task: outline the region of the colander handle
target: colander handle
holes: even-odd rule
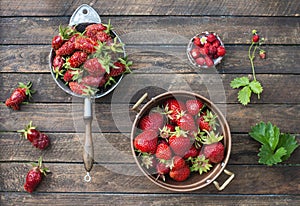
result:
[[[148,93],[145,93],[135,104],[132,108],[132,110],[136,111],[137,112],[138,112],[138,108],[141,103],[148,97]]]
[[[69,24],[71,26],[77,25],[81,23],[101,23],[101,21],[100,17],[96,11],[90,6],[86,4],[82,4],[82,5],[78,7],[72,15],[70,19]]]
[[[91,128],[92,120],[92,112],[91,99],[89,98],[85,98],[84,101],[84,114],[85,132],[84,144],[83,153],[83,158],[85,170],[89,173],[93,166],[94,156],[94,152],[92,136],[92,126]]]
[[[221,186],[220,186],[218,182],[216,181],[213,182],[215,186],[217,189],[217,190],[221,191],[232,181],[235,176],[236,175],[228,170],[224,169],[224,173],[230,176],[229,177]]]

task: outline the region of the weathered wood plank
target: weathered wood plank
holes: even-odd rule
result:
[[[134,1],[122,1],[118,0],[106,1],[83,1],[79,0],[73,1],[69,1],[62,3],[57,0],[48,2],[33,0],[20,3],[19,1],[3,0],[1,4],[0,16],[52,16],[71,15],[77,7],[84,3],[88,4],[94,8],[101,15],[113,15],[117,16],[122,15],[189,15],[218,15],[225,16],[223,15],[262,16],[299,16],[299,12],[300,6],[298,1],[281,1],[271,0],[266,2],[256,1],[238,0],[206,1],[202,0],[196,1],[187,1],[181,0],[172,2],[160,0],[154,1],[146,1],[142,0]]]
[[[38,104],[22,105],[21,111],[13,111],[9,109],[4,105],[0,105],[0,123],[0,131],[5,132],[12,131],[16,131],[23,127],[31,120],[35,123],[36,121],[42,131],[53,132],[84,132],[83,113],[83,104],[76,103],[72,104]],[[265,122],[269,121],[280,127],[282,132],[295,133],[299,133],[300,105],[298,104],[252,104],[245,107],[241,105],[231,104],[217,104],[226,117],[232,132],[249,132],[251,127],[252,126],[261,121]],[[93,105],[94,116],[93,127],[93,132],[118,132],[127,133],[131,132],[132,123],[135,117],[136,113],[130,110],[132,105],[124,104],[100,104],[97,103]],[[283,119],[285,123],[283,124]]]
[[[270,195],[262,195],[258,196],[250,195],[221,195],[183,194],[151,194],[147,195],[143,194],[124,194],[82,193],[73,194],[71,193],[38,193],[28,194],[16,192],[6,192],[4,193],[0,193],[1,200],[3,206],[14,204],[15,205],[31,205],[37,202],[41,205],[47,205],[53,204],[53,200],[55,200],[55,205],[64,206],[70,205],[70,206],[74,205],[74,199],[76,199],[76,205],[124,205],[128,206],[157,205],[169,205],[171,204],[175,206],[188,205],[188,206],[197,205],[201,202],[201,205],[212,206],[218,205],[229,206],[251,205],[255,206],[284,205],[300,205],[300,198],[296,195],[278,195],[274,196]]]
[[[137,72],[152,73],[157,71],[159,67],[164,68],[166,73],[182,73],[191,72],[195,70],[188,60],[186,53],[186,45],[178,46],[142,46],[126,45],[126,52],[128,56],[134,63],[131,69]],[[45,46],[37,45],[20,45],[0,46],[0,63],[1,73],[12,73],[16,72],[29,73],[35,72],[40,73],[49,73],[49,58],[50,44]],[[262,47],[267,51],[267,60],[261,60],[259,59],[255,60],[256,71],[257,75],[263,73],[268,74],[300,74],[300,59],[299,46],[271,46],[267,45]],[[218,72],[223,73],[251,73],[251,69],[250,62],[248,58],[248,45],[234,46],[230,45],[226,45],[227,53],[221,64],[217,65]]]
[[[140,172],[135,164],[110,164],[94,165],[92,172],[91,170],[92,181],[86,184],[83,179],[85,172],[82,164],[55,164],[45,162],[45,165],[52,171],[37,188],[37,192],[103,192],[110,193],[114,192],[141,193],[169,193],[171,192],[159,187],[150,181]],[[299,186],[300,177],[298,174],[299,166],[283,167],[252,166],[234,165],[227,165],[226,168],[236,174],[235,179],[228,185],[226,189],[221,192],[217,191],[213,184],[211,184],[204,188],[193,192],[203,194],[263,194],[300,195]],[[27,163],[1,163],[0,173],[2,174],[0,178],[0,192],[23,191],[23,186],[26,174],[30,167]],[[217,179],[221,182],[228,178],[223,173]]]
[[[256,17],[238,17],[234,18],[216,17],[160,17],[139,16],[137,17],[108,17],[102,18],[103,22],[108,22],[109,19],[117,32],[125,43],[130,44],[153,44],[157,45],[168,44],[185,44],[196,34],[207,30],[217,32],[222,38],[225,44],[240,44],[251,43],[251,33],[252,29],[258,30],[265,39],[267,44],[285,44],[292,45],[300,43],[298,36],[300,30],[298,18],[286,17],[276,17],[272,18]],[[23,17],[15,18],[9,17],[0,19],[0,30],[6,32],[1,32],[0,44],[8,45],[13,44],[45,44],[49,45],[54,35],[57,35],[59,25],[67,25],[70,17]],[[267,30],[265,25],[268,25]]]
[[[29,141],[20,138],[19,134],[15,133],[0,133],[0,150],[2,153],[0,157],[0,161],[4,162],[7,161],[35,161],[38,156],[43,155],[48,162],[82,162],[82,156],[83,140],[84,134],[80,133],[72,134],[74,133],[47,133],[51,141],[51,146],[44,151],[41,151],[32,147]],[[93,134],[94,151],[95,151],[94,157],[96,162],[101,163],[109,163],[113,164],[118,163],[134,163],[134,159],[132,157],[130,142],[130,133],[101,133]],[[229,164],[258,164],[258,151],[261,145],[255,141],[247,134],[232,134],[232,148],[230,156]],[[299,164],[300,160],[300,149],[296,149],[290,159],[284,162],[283,164]],[[300,144],[300,137],[298,134],[297,139]]]
[[[219,74],[181,74],[167,73],[158,75],[156,74],[144,74],[141,70],[149,71],[145,68],[125,76],[116,89],[110,94],[102,98],[96,100],[96,102],[103,103],[135,103],[141,97],[144,92],[148,92],[150,97],[154,97],[157,95],[166,91],[182,90],[191,91],[200,94],[210,99],[215,103],[238,103],[237,98],[237,94],[239,90],[230,88],[230,83],[233,79],[243,75]],[[0,73],[0,77],[2,81],[2,94],[0,97],[0,102],[5,102],[19,82],[25,83],[29,81],[33,82],[32,89],[36,91],[28,102],[35,103],[60,103],[64,102],[67,103],[82,102],[83,100],[78,98],[74,98],[59,88],[53,79],[50,73],[46,74],[38,74]],[[264,90],[259,101],[254,94],[251,103],[300,103],[300,91],[296,89],[294,83],[299,81],[300,75],[272,75],[265,74],[256,76],[264,88]],[[168,69],[163,69],[155,67],[153,71],[161,70],[171,71]]]

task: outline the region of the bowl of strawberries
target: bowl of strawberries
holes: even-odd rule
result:
[[[208,68],[216,65],[220,63],[226,53],[226,48],[225,50],[224,44],[219,36],[219,35],[214,32],[206,32],[208,31],[195,35],[189,42],[187,48],[187,55],[190,62],[194,65],[201,68]]]
[[[220,190],[224,189],[227,184],[233,179],[234,174],[225,169],[227,163],[229,159],[231,148],[231,136],[229,127],[225,118],[219,109],[208,99],[198,94],[185,91],[173,91],[161,94],[153,98],[140,109],[133,123],[131,134],[131,147],[134,158],[139,168],[148,179],[160,187],[173,191],[183,192],[196,190],[204,187],[212,183]],[[216,179],[223,171],[231,177],[221,187]]]

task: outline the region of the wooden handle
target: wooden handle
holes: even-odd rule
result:
[[[93,166],[94,156],[94,152],[92,136],[91,124],[92,122],[92,117],[86,117],[84,118],[85,126],[85,135],[83,153],[83,158],[85,170],[88,172],[91,171],[91,170]]]

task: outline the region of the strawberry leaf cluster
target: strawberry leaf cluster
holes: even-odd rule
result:
[[[271,166],[284,161],[288,159],[296,148],[299,146],[294,136],[286,133],[281,133],[279,128],[273,125],[269,121],[268,123],[260,122],[250,129],[249,135],[254,139],[262,144],[258,154],[259,158],[259,163]]]
[[[247,105],[250,101],[252,93],[257,94],[259,100],[261,92],[262,94],[263,88],[261,84],[256,78],[255,72],[254,61],[256,54],[256,53],[259,49],[259,55],[261,59],[265,59],[265,51],[260,48],[264,41],[264,38],[260,38],[260,36],[258,35],[256,30],[252,30],[252,42],[249,48],[248,53],[248,57],[250,61],[252,70],[252,75],[253,79],[250,79],[248,76],[238,77],[231,81],[230,86],[234,89],[236,89],[241,88],[239,92],[238,93],[238,100],[243,106]]]

